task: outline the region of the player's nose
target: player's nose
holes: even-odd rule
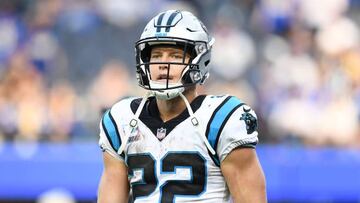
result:
[[[159,64],[159,69],[162,70],[167,69],[169,68],[169,64],[166,64],[171,60],[168,54],[164,53],[166,54],[161,55],[163,56],[161,57],[159,62],[161,62],[161,64]]]
[[[164,70],[168,69],[168,66],[170,65],[166,64],[159,64],[159,70]]]

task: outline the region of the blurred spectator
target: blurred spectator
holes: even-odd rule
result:
[[[43,124],[45,117],[45,89],[43,79],[30,62],[28,57],[25,52],[20,52],[20,51],[13,55],[9,62],[8,69],[2,82],[4,90],[6,114],[10,115],[10,119],[12,118],[15,123],[16,131],[12,126],[14,125],[3,125],[4,130],[10,139],[14,139],[15,133],[17,133],[17,139],[26,140],[38,140],[42,134]]]
[[[214,66],[213,71],[222,77],[226,80],[235,80],[240,77],[251,66],[255,59],[255,49],[254,45],[253,40],[245,31],[240,29],[240,25],[238,23],[236,19],[240,17],[235,9],[225,9],[231,6],[227,6],[222,9],[220,9],[213,28],[213,34],[215,38],[216,42],[214,45],[212,57],[212,65]]]
[[[269,115],[268,124],[271,130],[274,130],[273,135],[280,136],[298,135],[303,136],[303,130],[309,129],[313,129],[313,123],[305,116],[308,114],[313,114],[315,109],[311,109],[314,105],[310,98],[317,92],[320,85],[320,78],[318,66],[309,53],[311,40],[311,35],[307,30],[294,28],[289,33],[288,44],[281,45],[282,41],[278,42],[280,46],[284,46],[283,51],[279,53],[273,58],[268,59],[270,63],[268,69],[265,73],[264,80],[264,85],[261,86],[261,93],[265,103],[272,108],[266,110]],[[301,112],[305,113],[304,118],[298,115]],[[300,121],[309,121],[304,124]],[[297,109],[299,113],[292,112]],[[295,101],[297,105],[292,105]],[[270,48],[266,46],[265,50]],[[294,106],[298,108],[293,109]],[[275,49],[278,47],[272,47]]]
[[[23,35],[24,29],[21,22],[16,18],[18,17],[10,15],[6,15],[4,16],[0,15],[0,39],[1,37],[0,44],[0,73],[3,71],[4,67],[3,67],[6,62],[11,55],[15,52],[19,45],[22,41],[24,36]]]
[[[300,20],[307,24],[308,26],[317,28],[325,26],[330,25],[344,14],[348,8],[349,0],[332,0],[318,1],[306,0],[302,0],[297,2],[299,11]]]
[[[29,4],[29,6],[26,15],[26,19],[29,29],[32,31],[44,29],[48,29],[53,27],[64,6],[64,1],[62,0],[36,0],[33,4]]]
[[[90,89],[90,100],[93,105],[91,106],[96,109],[107,108],[121,99],[122,97],[130,95],[132,92],[130,88],[130,79],[128,71],[126,66],[121,62],[113,60],[109,62],[102,67],[101,71],[95,79]]]
[[[136,1],[128,0],[119,1],[115,0],[95,0],[95,4],[99,7],[99,11],[102,15],[107,21],[117,26],[125,28],[133,25],[138,23],[142,20],[147,18],[148,15],[151,15],[152,8],[156,8],[156,0],[140,0]]]
[[[62,81],[55,85],[50,89],[49,96],[49,103],[48,112],[49,110],[48,119],[50,131],[47,139],[51,141],[60,142],[68,141],[72,134],[72,130],[74,126],[76,110],[75,111],[76,103],[77,96],[74,90],[70,84],[66,81]]]
[[[335,20],[332,23],[321,28],[316,37],[316,41],[319,48],[324,54],[334,56],[339,54],[350,49],[358,47],[360,42],[360,34],[359,27],[350,19],[343,17]]]
[[[355,69],[345,68],[342,57],[359,44],[358,35],[358,27],[352,22],[340,16],[344,11],[342,6],[332,10],[330,6],[318,12],[330,12],[334,16],[326,18],[332,20],[331,24],[319,21],[316,25],[319,31],[314,35],[312,30],[300,25],[306,22],[300,22],[291,24],[286,42],[281,39],[267,44],[264,54],[269,63],[264,78],[265,83],[262,87],[261,94],[267,107],[262,113],[268,114],[267,121],[271,134],[276,135],[278,140],[289,140],[289,138],[296,138],[298,143],[302,143],[314,145],[332,145],[341,146],[358,145],[359,133],[359,126],[358,107],[354,101],[351,78],[358,78]],[[273,46],[273,50],[280,46],[281,52],[277,51],[275,55],[270,51],[269,46]],[[352,61],[356,63],[355,55],[351,54]]]
[[[145,92],[136,87],[135,73],[134,44],[142,30],[137,29],[145,24],[144,20],[154,13],[166,9],[186,9],[201,15],[216,39],[211,66],[211,76],[209,82],[201,88],[201,93],[206,94],[207,90],[213,93],[226,91],[243,99],[257,110],[261,131],[266,141],[314,145],[360,146],[360,25],[359,5],[357,1],[339,0],[329,0],[316,2],[308,0],[290,1],[273,0],[253,1],[183,1],[161,0],[142,1],[90,0],[36,0],[31,2],[24,0],[0,0],[0,140],[44,141],[61,142],[92,139],[96,137],[101,111],[107,108],[124,96],[141,95]]]
[[[99,119],[102,112],[106,110],[122,98],[128,96],[135,96],[143,94],[140,89],[133,87],[137,84],[135,80],[131,80],[130,75],[128,71],[128,67],[122,62],[117,60],[112,60],[107,63],[101,68],[101,72],[95,77],[93,82],[89,87],[88,97],[87,95],[86,101],[89,105],[87,107],[88,109],[92,109],[92,111],[85,110],[88,112],[84,114],[84,118],[90,125],[94,131],[97,131]],[[99,112],[99,114],[94,114],[94,112]]]
[[[291,24],[293,20],[295,13],[295,6],[294,1],[271,0],[264,0],[259,2],[257,9],[259,10],[258,16],[259,14],[259,21],[256,29],[262,30],[266,32],[271,32],[280,34],[287,31]]]
[[[17,123],[18,125],[17,118],[17,114],[15,105],[9,102],[10,99],[8,94],[9,94],[7,85],[0,83],[0,141],[5,140],[12,140],[17,133]]]

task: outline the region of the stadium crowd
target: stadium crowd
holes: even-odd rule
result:
[[[208,82],[202,89],[201,93],[221,94],[225,91],[241,98],[255,109],[258,115],[260,127],[260,143],[285,143],[299,145],[353,147],[360,147],[360,0],[329,0],[323,1],[301,0],[288,1],[274,0],[179,1],[169,0],[123,0],[120,5],[117,0],[1,0],[0,5],[0,141],[39,141],[66,142],[82,140],[97,140],[98,124],[102,111],[124,96],[144,94],[135,81],[135,67],[134,44],[149,17],[160,11],[171,8],[189,10],[197,14],[207,25],[216,40],[211,63],[211,75]]]

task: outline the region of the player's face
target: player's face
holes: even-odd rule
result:
[[[178,64],[155,64],[158,63],[188,63],[190,59],[190,56],[187,52],[185,55],[185,61],[184,58],[184,50],[180,48],[172,47],[154,47],[151,52],[150,61],[152,63],[156,63],[150,65],[150,72],[152,81],[162,82],[166,83],[168,78],[170,83],[175,83],[179,81],[185,65]]]

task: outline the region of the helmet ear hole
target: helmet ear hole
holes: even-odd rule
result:
[[[202,79],[201,73],[198,71],[192,71],[190,74],[193,82],[195,83],[199,83]]]
[[[210,62],[210,60],[208,60],[204,62],[205,66],[207,66]]]
[[[184,75],[182,78],[183,85],[184,84],[193,84],[198,83],[202,81],[202,77],[200,71],[194,70],[188,70]]]

